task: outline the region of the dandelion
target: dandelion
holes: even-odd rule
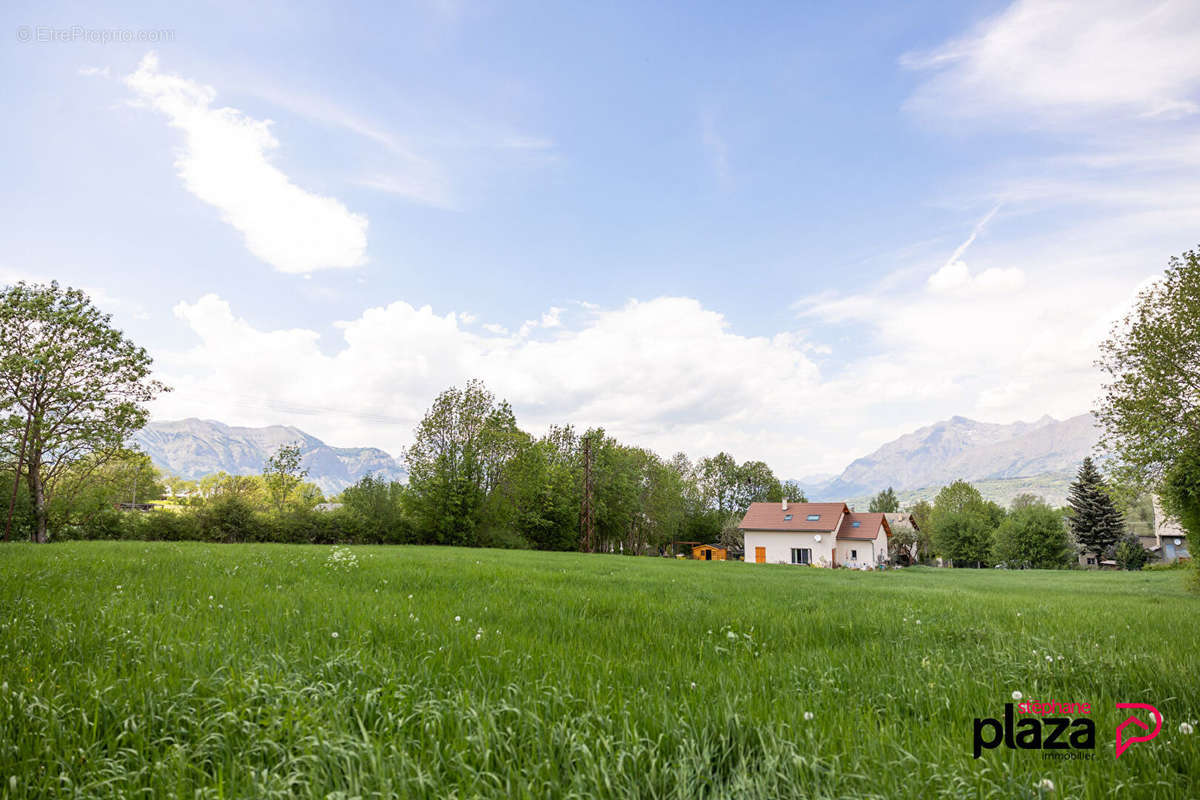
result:
[[[331,638],[337,639],[339,637],[339,633],[337,631],[333,631],[331,634]]]
[[[921,625],[922,623],[923,622],[919,619],[915,620],[915,622],[916,625]]]
[[[1022,692],[1018,690],[1014,690],[1011,694],[1012,700],[1016,701],[1022,700],[1023,696]]]
[[[1051,655],[1046,655],[1044,659],[1048,662],[1053,662],[1054,660],[1053,656]]]
[[[1186,721],[1181,723],[1180,724],[1178,729],[1181,734],[1188,735],[1192,734],[1194,732],[1194,728],[1192,724]]]
[[[118,591],[123,589],[122,585],[118,584],[117,586],[116,584],[116,588]]]
[[[1062,655],[1060,655],[1056,658],[1059,660],[1064,660],[1065,657]]]
[[[218,609],[222,609],[224,608],[223,604],[218,604]]]
[[[731,640],[736,640],[737,638],[737,634],[733,631],[731,630],[727,632],[727,638]]]
[[[461,616],[457,615],[454,617],[454,621],[456,622],[460,622],[461,620]]]
[[[480,633],[476,633],[475,636],[475,640],[477,641],[481,640],[482,636],[482,634]]]
[[[1033,786],[1034,788],[1042,792],[1051,793],[1055,791],[1055,786],[1053,782],[1050,778],[1044,778]]]
[[[694,681],[690,683],[690,688],[694,690],[697,686],[697,685]]]
[[[214,597],[213,595],[209,595],[208,598],[209,601],[211,601],[215,598]]]
[[[810,721],[814,718],[814,714],[810,711],[806,711],[803,715],[804,721]]]

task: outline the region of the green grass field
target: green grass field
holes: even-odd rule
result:
[[[4,797],[650,797],[1039,797],[1038,782],[1049,777],[1058,797],[1200,797],[1200,734],[1181,734],[1179,723],[1200,718],[1200,599],[1186,595],[1180,573],[1019,572],[921,569],[871,573],[609,556],[432,548],[354,548],[348,562],[326,547],[128,543],[0,546],[0,794]],[[1092,703],[1097,734],[1093,761],[1044,762],[1039,751],[996,749],[972,758],[972,719],[1001,716],[1014,690],[1029,699]],[[1115,702],[1150,702],[1166,717],[1162,734],[1114,759]]]

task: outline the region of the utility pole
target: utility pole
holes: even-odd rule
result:
[[[583,492],[580,517],[581,535],[580,548],[582,552],[595,552],[593,493],[591,436],[586,435],[582,438],[583,452]]]

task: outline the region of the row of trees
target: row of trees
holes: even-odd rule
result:
[[[1138,569],[1150,558],[1120,511],[1112,488],[1103,479],[1091,458],[1086,458],[1069,492],[1068,507],[1054,508],[1039,497],[1029,494],[1018,495],[1007,510],[994,502],[985,500],[977,489],[964,481],[957,481],[941,489],[932,505],[921,501],[912,510],[923,519],[917,523],[929,536],[924,539],[907,531],[901,531],[892,546],[907,545],[922,561],[936,555],[958,566],[982,566],[999,565],[1024,568],[1062,568],[1075,565],[1080,554],[1092,557],[1095,563],[1110,559],[1123,568]]]
[[[740,517],[751,502],[789,498],[803,501],[799,487],[782,484],[763,461],[740,462],[724,452],[694,463],[681,453],[665,460],[647,449],[625,445],[599,428],[578,432],[571,425],[553,426],[540,438],[519,429],[510,405],[497,399],[480,381],[472,381],[463,388],[451,388],[439,395],[415,432],[414,444],[405,452],[410,474],[407,486],[389,488],[424,541],[445,544],[519,546],[558,550],[586,549],[636,553],[657,552],[677,541],[716,541],[731,517]],[[374,483],[349,490],[343,496],[348,509],[359,508],[357,493],[380,491]],[[581,515],[586,491],[591,515]]]

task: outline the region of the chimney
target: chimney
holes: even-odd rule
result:
[[[782,500],[782,511],[786,512],[788,508],[788,501],[786,497]]]

